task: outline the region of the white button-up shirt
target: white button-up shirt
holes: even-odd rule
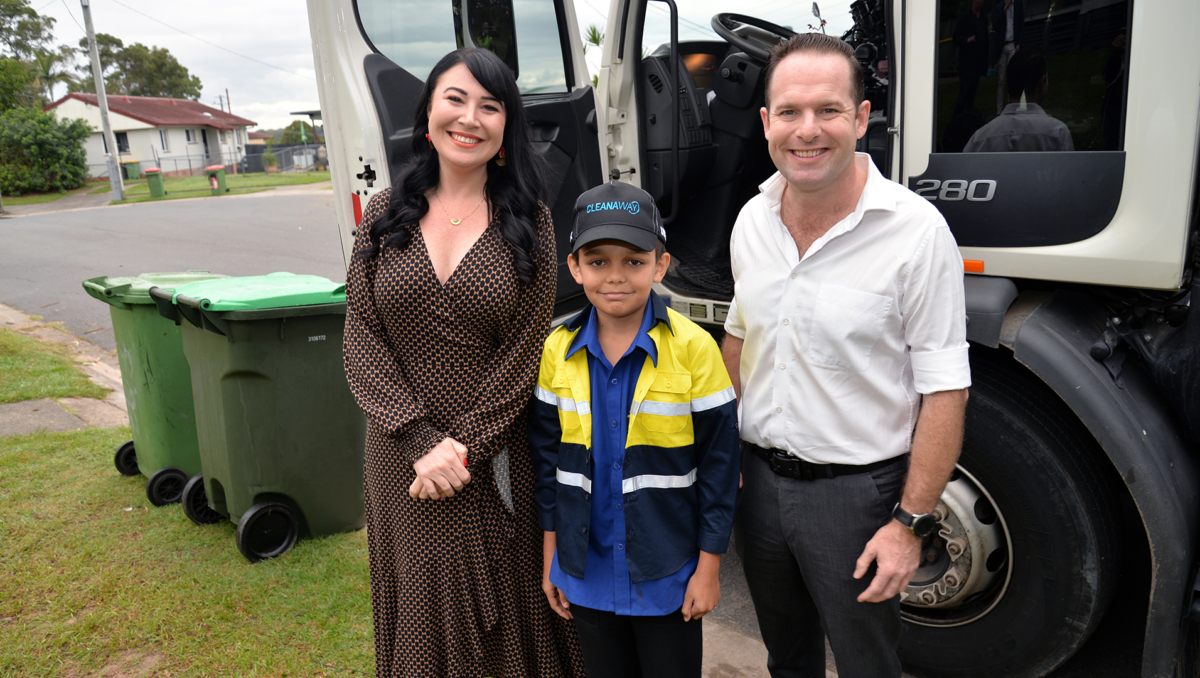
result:
[[[759,187],[761,192],[744,206],[733,229],[731,248],[735,293],[725,325],[726,332],[744,340],[740,365],[742,396],[740,403],[741,438],[762,447],[782,449],[802,459],[818,463],[867,464],[908,452],[922,393],[962,389],[970,385],[962,258],[944,219],[928,201],[882,176],[866,154],[858,153],[854,160],[869,176],[855,210],[811,245],[802,259],[779,214],[786,181],[778,172]]]

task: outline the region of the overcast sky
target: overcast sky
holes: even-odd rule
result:
[[[306,3],[298,0],[90,0],[96,32],[112,34],[128,45],[136,42],[168,49],[203,84],[201,102],[218,108],[218,98],[228,90],[234,114],[256,121],[260,129],[282,127],[296,119],[290,112],[319,108]],[[733,11],[756,16],[803,32],[814,21],[809,0],[678,0],[681,14],[680,39],[714,38],[708,23],[715,12]],[[31,0],[31,5],[38,13],[54,17],[56,42],[76,46],[85,34],[80,0]],[[575,5],[581,32],[594,23],[604,30],[608,5],[607,0],[576,0]],[[850,26],[848,11],[849,0],[827,0],[820,3],[830,34],[839,35]],[[666,4],[653,2],[651,12],[659,18],[648,22],[648,43],[667,39]],[[594,72],[599,53],[593,49],[587,54]],[[60,85],[54,94],[61,97],[66,88]]]

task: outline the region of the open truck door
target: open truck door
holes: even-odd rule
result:
[[[391,183],[410,154],[416,101],[430,70],[443,55],[463,46],[491,49],[513,69],[527,111],[535,149],[547,162],[545,202],[551,209],[557,237],[558,289],[556,316],[581,307],[584,296],[567,271],[568,235],[576,196],[602,182],[594,96],[584,59],[584,50],[572,5],[562,0],[308,0],[309,17],[343,253],[348,261],[355,231],[370,197]]]

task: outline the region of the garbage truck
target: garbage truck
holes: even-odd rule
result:
[[[1192,0],[1012,0],[1015,12],[1002,0],[877,0],[733,3],[709,0],[307,0],[343,252],[348,258],[366,201],[390,184],[412,150],[414,102],[431,68],[442,55],[463,45],[493,50],[514,70],[536,146],[547,166],[545,199],[558,233],[558,317],[584,305],[565,263],[576,196],[607,180],[627,181],[651,193],[662,212],[673,262],[658,290],[676,310],[719,333],[733,293],[728,240],[739,210],[774,171],[762,133],[764,70],[770,48],[795,32],[823,31],[846,39],[863,69],[871,117],[859,145],[884,175],[925,197],[943,214],[962,251],[973,381],[962,457],[936,511],[939,527],[923,546],[921,567],[902,597],[901,661],[912,671],[931,676],[1044,676],[1067,661],[1097,629],[1117,591],[1140,585],[1121,573],[1145,571],[1146,617],[1138,623],[1142,677],[1200,676],[1200,549],[1200,315],[1189,307],[1196,296],[1200,120],[1200,4]],[[1016,112],[1037,114],[1067,131],[1057,144],[1013,144],[1000,151],[980,143]]]

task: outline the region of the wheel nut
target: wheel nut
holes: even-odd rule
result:
[[[955,574],[951,573],[947,573],[944,577],[944,581],[947,587],[956,588],[959,584],[958,578]]]
[[[931,591],[926,590],[922,592],[919,597],[924,604],[931,605],[936,602],[936,598],[935,594]]]
[[[946,548],[949,555],[953,558],[958,558],[964,551],[964,546],[960,539],[947,540]]]

